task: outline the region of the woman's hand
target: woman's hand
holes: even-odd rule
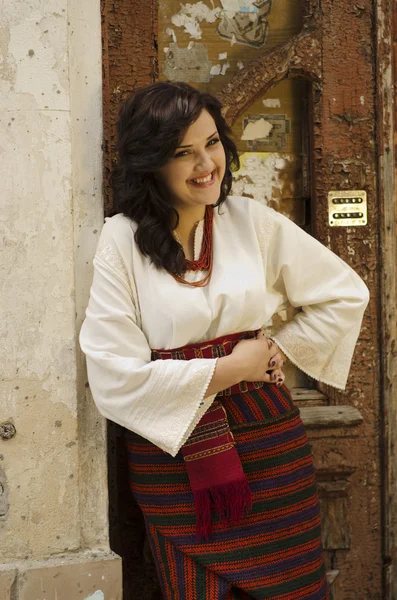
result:
[[[273,383],[280,387],[284,381],[285,377],[281,369],[285,361],[285,357],[275,342],[267,338],[262,330],[261,330],[254,339],[240,340],[231,353],[237,369],[239,369],[241,374],[241,381],[261,381],[269,383]]]

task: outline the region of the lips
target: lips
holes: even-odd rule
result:
[[[196,187],[208,187],[213,184],[213,183],[215,179],[215,171],[212,171],[214,172],[195,178],[190,180],[189,182],[190,184],[195,186]]]

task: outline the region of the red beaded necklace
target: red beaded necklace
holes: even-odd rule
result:
[[[206,206],[204,225],[203,237],[200,255],[198,260],[191,261],[186,259],[185,262],[186,271],[192,271],[207,270],[208,272],[202,280],[192,282],[188,281],[176,274],[172,274],[174,279],[183,284],[195,287],[203,287],[207,285],[211,276],[213,263],[213,206]]]

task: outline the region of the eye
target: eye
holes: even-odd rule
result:
[[[189,153],[189,151],[188,151],[184,150],[186,151],[181,151],[175,154],[174,157],[175,158],[183,157],[188,155]]]
[[[220,138],[214,138],[212,139],[211,139],[207,145],[208,146],[212,146],[218,143],[219,141],[220,143]]]

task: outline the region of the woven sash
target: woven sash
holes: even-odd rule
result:
[[[195,501],[197,521],[197,534],[199,539],[208,539],[211,532],[211,513],[212,509],[226,524],[238,522],[252,506],[252,495],[239,458],[221,399],[223,395],[229,395],[263,387],[263,382],[242,382],[219,393],[211,406],[203,416],[184,445],[181,449]],[[257,332],[253,331],[224,336],[211,341],[170,350],[152,350],[152,360],[169,359],[190,360],[194,358],[215,358],[229,355],[236,344],[242,339],[254,338]]]

